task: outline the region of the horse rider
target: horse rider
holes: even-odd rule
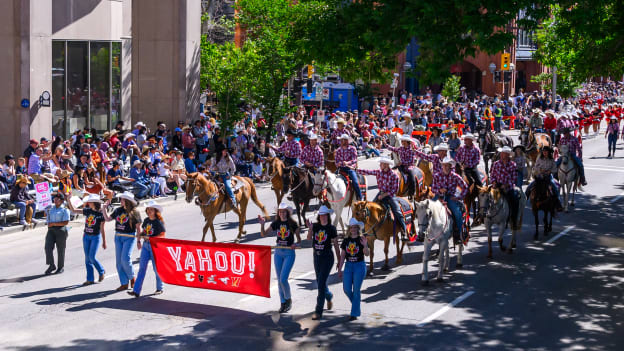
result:
[[[558,147],[561,148],[561,146],[566,145],[568,146],[568,150],[571,157],[574,161],[579,169],[580,179],[581,185],[585,186],[587,183],[585,178],[584,167],[582,161],[582,147],[579,142],[577,138],[571,135],[570,128],[567,127],[562,129],[563,135],[559,141]],[[558,168],[563,160],[559,157],[556,162]]]
[[[330,138],[332,142],[332,144],[336,145],[340,145],[341,143],[341,137],[344,135],[350,136],[350,135],[349,131],[345,128],[345,119],[341,118],[336,119],[337,129],[333,131]]]
[[[464,144],[459,149],[456,155],[456,159],[463,168],[464,172],[469,184],[475,184],[480,187],[483,186],[477,168],[481,157],[480,150],[474,143],[475,136],[469,132],[463,135]]]
[[[357,166],[357,149],[349,143],[351,139],[347,134],[340,135],[340,147],[335,152],[335,164],[339,171],[346,173],[351,181],[358,202],[362,199],[362,195],[357,175],[355,169]]]
[[[212,164],[211,171],[215,172],[221,181],[224,186],[225,192],[231,201],[234,208],[238,207],[237,206],[237,202],[235,196],[233,192],[231,181],[231,177],[236,171],[236,167],[234,162],[227,149],[223,149],[219,158]]]
[[[455,162],[450,156],[446,156],[442,161],[442,171],[433,175],[433,179],[432,190],[435,195],[434,200],[443,199],[447,204],[447,206],[453,215],[456,229],[458,234],[462,232],[463,227],[462,212],[462,200],[468,192],[468,187],[466,183],[453,169]],[[457,192],[457,187],[461,188],[461,192]],[[454,235],[455,238],[459,238],[459,236]]]
[[[397,221],[403,234],[407,234],[406,225],[398,203],[395,197],[399,189],[399,175],[392,170],[391,168],[394,162],[391,158],[383,157],[379,158],[380,170],[373,170],[357,169],[357,173],[367,175],[375,175],[379,192],[375,197],[374,201],[390,207],[396,224]]]
[[[302,148],[300,143],[295,140],[295,136],[296,132],[290,128],[286,133],[287,137],[287,141],[282,144],[279,148],[269,144],[272,149],[276,150],[277,153],[282,153],[284,156],[284,164],[288,167],[296,166],[299,162],[299,158],[302,152]],[[289,172],[284,172],[283,176],[283,189],[284,193],[287,193],[289,189],[290,177]]]
[[[529,123],[530,129],[534,131],[534,132],[543,130],[544,122],[543,120],[541,111],[538,109],[533,109],[533,113],[529,121]]]
[[[310,143],[304,147],[301,156],[301,163],[303,163],[306,168],[319,169],[323,167],[324,163],[324,157],[323,152],[318,143],[318,136],[315,134],[310,134],[308,138]]]
[[[519,205],[515,185],[517,177],[517,166],[511,159],[513,152],[512,148],[508,146],[503,147],[498,149],[500,155],[500,159],[493,163],[490,173],[490,183],[502,188],[505,195],[510,206],[510,212],[512,221],[515,221]]]
[[[426,154],[420,150],[416,149],[415,152],[416,156],[427,161],[432,163],[432,172],[434,175],[442,171],[441,161],[446,157],[449,149],[447,143],[443,143],[434,147],[433,151],[438,154]]]
[[[557,121],[553,113],[546,113],[546,118],[544,119],[543,126],[543,127],[547,133],[548,132],[551,137],[551,141],[554,143],[556,139],[557,129]]]
[[[552,149],[548,146],[543,146],[540,154],[537,158],[533,166],[533,175],[534,179],[541,177],[548,177],[551,183],[549,189],[556,198],[556,207],[558,211],[563,210],[559,196],[559,187],[555,181],[553,176],[557,171],[557,167],[552,154]],[[528,199],[531,191],[535,185],[535,180],[533,180],[527,187],[525,192]]]
[[[400,147],[395,147],[387,145],[384,140],[384,145],[390,150],[397,153],[399,156],[400,162],[398,169],[407,176],[408,196],[414,196],[416,185],[416,173],[417,173],[415,165],[417,155],[414,147],[416,143],[414,140],[407,135],[403,135],[400,139],[402,146]]]

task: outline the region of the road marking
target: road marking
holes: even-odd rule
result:
[[[550,244],[562,236],[565,235],[576,227],[576,225],[571,225],[558,234],[546,241],[545,244]]]
[[[601,167],[590,167],[586,166],[583,168],[591,170],[606,171],[615,172],[624,173],[624,169],[603,168]]]
[[[586,167],[597,167],[601,168],[616,169],[624,169],[624,167],[620,166],[607,165],[593,164],[587,164]]]
[[[307,277],[313,274],[315,274],[315,271],[310,271],[308,272],[300,275],[294,278],[289,279],[289,283],[293,283],[296,280],[302,279]],[[254,295],[250,295],[239,300],[239,303],[243,303],[251,300],[254,298],[259,297]],[[278,287],[278,286],[275,282],[271,287],[270,289],[271,291],[275,291]]]
[[[432,314],[427,317],[417,324],[417,327],[421,327],[435,319],[439,317],[469,297],[474,294],[474,291],[468,291],[448,304]]]
[[[624,196],[624,192],[621,193],[612,199],[611,198],[610,203],[614,203],[618,201],[618,200]]]

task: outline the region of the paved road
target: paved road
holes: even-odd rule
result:
[[[42,276],[45,269],[43,250],[44,229],[0,236],[0,331],[1,349],[138,349],[199,347],[203,349],[357,349],[498,350],[502,349],[579,350],[615,350],[624,348],[623,324],[624,320],[624,239],[620,212],[624,204],[624,150],[613,160],[606,160],[606,141],[600,138],[585,141],[584,152],[589,184],[577,197],[577,206],[568,214],[561,214],[554,222],[554,235],[533,243],[533,218],[529,211],[525,211],[525,224],[514,255],[494,251],[494,260],[486,260],[487,242],[480,227],[476,228],[464,259],[464,269],[455,269],[455,252],[451,251],[451,272],[446,275],[447,282],[420,287],[422,245],[415,245],[406,255],[406,265],[394,267],[394,248],[390,250],[392,271],[381,272],[383,254],[380,241],[375,247],[375,276],[364,281],[362,316],[357,322],[345,323],[350,306],[335,272],[330,278],[330,288],[335,294],[335,310],[326,312],[321,322],[311,320],[316,293],[310,248],[299,250],[291,278],[293,309],[286,315],[278,315],[279,300],[273,278],[271,299],[166,285],[164,295],[150,296],[155,286],[153,273],[149,270],[144,287],[145,296],[136,299],[113,291],[119,284],[115,269],[113,241],[109,239],[109,248],[98,254],[108,272],[104,283],[80,287],[85,278],[81,236],[83,226],[75,222],[70,232],[65,273],[57,276]],[[194,240],[200,239],[203,221],[198,208],[180,200],[163,205],[168,237]],[[271,245],[275,238],[260,238],[256,206],[249,207],[246,243]],[[217,216],[218,240],[231,242],[235,237],[235,214]],[[276,202],[268,186],[260,186],[260,200],[275,212]],[[359,167],[375,168],[375,160],[366,160]],[[374,179],[369,177],[370,197],[376,192]],[[430,263],[430,274],[437,273],[437,263]],[[110,222],[106,231],[113,233]]]

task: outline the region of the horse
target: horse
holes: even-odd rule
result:
[[[498,224],[499,235],[498,240],[501,251],[509,253],[513,253],[513,249],[516,245],[516,234],[521,231],[523,214],[523,210],[526,204],[526,197],[524,192],[520,191],[521,198],[519,202],[517,218],[515,219],[510,218],[510,210],[509,205],[501,191],[497,188],[495,188],[491,186],[480,188],[479,201],[479,212],[481,217],[484,218],[484,222],[488,236],[488,254],[487,258],[492,258],[492,225]],[[511,224],[512,237],[510,246],[507,249],[503,243],[503,235],[508,223]]]
[[[322,196],[325,189],[326,191],[323,201],[334,211],[335,217],[333,224],[336,228],[339,223],[344,234],[345,228],[342,217],[342,212],[345,207],[349,207],[355,198],[355,191],[349,186],[344,178],[338,177],[335,173],[325,169],[315,173],[313,180],[314,185],[311,193],[315,196]]]
[[[431,247],[437,243],[439,247],[439,254],[438,258],[439,268],[437,278],[438,283],[444,281],[442,276],[443,272],[448,271],[450,261],[449,246],[449,240],[452,235],[454,222],[453,216],[448,213],[442,201],[427,199],[414,204],[415,214],[419,229],[419,235],[424,237],[424,247],[422,261],[423,266],[422,277],[422,285],[429,285],[428,270],[428,262]],[[463,238],[460,238],[456,267],[459,268],[463,267]]]
[[[575,207],[575,193],[578,187],[579,175],[577,171],[576,166],[570,155],[568,145],[562,145],[559,151],[559,155],[563,160],[558,168],[558,172],[560,187],[564,195],[564,201],[563,206],[565,212],[569,212],[569,196],[572,191],[572,197],[570,206]]]
[[[217,214],[221,213],[225,213],[231,210],[237,214],[239,218],[239,231],[235,242],[239,242],[242,235],[247,233],[243,230],[245,223],[247,206],[250,199],[260,208],[266,218],[270,217],[269,216],[265,207],[258,199],[255,186],[250,178],[236,176],[232,178],[238,182],[242,182],[242,186],[235,194],[238,205],[238,207],[234,207],[222,188],[213,181],[196,172],[197,173],[187,173],[187,179],[185,184],[186,190],[186,200],[189,204],[197,194],[195,203],[199,206],[205,219],[205,224],[203,228],[202,242],[204,241],[209,227],[211,231],[213,242],[216,242],[216,237],[213,222]]]
[[[266,160],[267,168],[267,172],[269,175],[270,180],[272,184],[272,188],[276,196],[277,204],[280,204],[285,194],[284,193],[283,175],[285,171],[285,166],[283,162],[277,157],[267,157]]]
[[[532,170],[535,163],[543,147],[551,145],[551,139],[549,135],[545,133],[535,133],[530,129],[526,128],[521,131],[519,138],[521,146],[522,144],[525,148],[525,154],[527,161],[527,170],[530,178],[532,176]]]
[[[540,175],[536,177],[534,186],[529,195],[529,198],[531,202],[533,215],[535,220],[535,229],[534,240],[538,240],[539,232],[539,211],[544,212],[544,235],[547,236],[552,230],[552,219],[555,215],[556,211],[556,198],[557,194],[553,194],[549,191],[550,181],[549,176]],[[549,218],[549,213],[550,215],[550,221]]]
[[[305,214],[309,207],[310,200],[315,197],[313,194],[314,180],[311,172],[304,168],[300,168],[294,167],[290,173],[291,192],[293,201],[294,202],[297,214],[299,227],[302,225],[301,218],[304,217],[304,225],[305,223]]]
[[[478,140],[481,153],[484,161],[486,173],[489,175],[489,161],[495,162],[498,157],[497,148],[505,146],[513,147],[513,140],[508,136],[504,135],[501,133],[496,134],[492,131],[488,131],[484,129],[479,129]]]
[[[432,163],[422,159],[419,159],[417,163],[417,167],[423,172],[424,178],[423,185],[427,188],[431,188],[433,181],[432,167]],[[423,148],[423,152],[427,154],[431,154],[432,150],[431,145],[425,145]]]
[[[335,162],[335,157],[334,148],[331,143],[327,142],[322,144],[321,147],[323,151],[325,163],[325,169],[335,173],[337,169]]]
[[[396,167],[399,174],[399,189],[396,196],[402,197],[406,197],[412,201],[419,201],[427,194],[427,190],[424,184],[424,175],[423,171],[419,168],[415,169],[416,173],[414,183],[414,192],[413,196],[408,196],[408,185],[406,177],[409,176],[397,169],[400,167]]]
[[[466,176],[463,168],[460,164],[456,164],[456,173],[461,176],[468,186],[468,191],[464,199],[464,203],[468,217],[472,208],[473,214],[473,221],[472,225],[476,226],[481,223],[481,219],[478,215],[477,211],[478,211],[477,201],[479,193],[479,189],[477,185],[473,182]],[[483,174],[482,184],[487,183],[488,179],[487,175],[480,170],[476,169],[478,173]]]
[[[393,131],[388,134],[387,139],[388,137],[388,145],[392,146],[393,147],[401,147],[401,144],[400,137],[403,136],[396,131]],[[391,152],[392,156],[391,156],[395,163],[396,164],[400,163],[400,158],[396,152]]]
[[[388,252],[390,239],[394,237],[397,251],[396,265],[402,264],[402,255],[405,244],[405,240],[399,248],[399,241],[395,231],[396,227],[392,217],[391,210],[385,208],[379,203],[368,201],[358,201],[353,206],[353,217],[365,224],[364,233],[367,237],[368,245],[370,249],[370,260],[367,274],[372,276],[373,270],[374,248],[374,240],[383,240],[384,244],[385,262],[381,270],[389,270],[388,259]],[[407,202],[411,210],[412,206]]]

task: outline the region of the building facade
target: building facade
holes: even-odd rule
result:
[[[179,119],[189,122],[199,114],[199,50],[201,22],[201,1],[196,0],[4,0],[0,2],[0,44],[3,48],[0,60],[0,72],[4,73],[0,86],[0,117],[3,126],[0,130],[0,154],[20,154],[31,138],[70,136],[76,129],[93,128],[99,133],[112,129],[119,120],[128,124],[141,120],[153,128],[159,120],[173,126]]]

